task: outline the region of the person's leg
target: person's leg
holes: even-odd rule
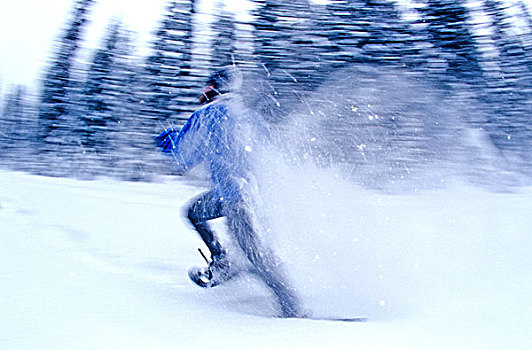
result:
[[[221,256],[224,252],[215,233],[210,228],[207,221],[218,218],[222,216],[222,206],[220,198],[215,192],[209,191],[198,197],[187,210],[187,217],[198,233],[208,248],[213,259]]]
[[[211,190],[197,198],[187,210],[187,217],[194,227],[210,251],[212,259],[206,267],[191,267],[188,271],[189,278],[197,285],[204,288],[210,288],[221,284],[234,277],[235,273],[231,270],[231,265],[227,258],[225,249],[223,249],[215,233],[211,230],[207,221],[222,217],[223,209],[221,197]]]
[[[287,279],[284,275],[280,261],[275,256],[271,251],[263,246],[254,231],[251,218],[246,209],[241,207],[233,207],[225,212],[229,228],[239,245],[255,268],[257,274],[268,286],[276,296],[280,306],[283,317],[298,317],[302,316],[297,298],[293,288],[289,284]]]

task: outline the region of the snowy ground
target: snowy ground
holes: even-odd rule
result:
[[[532,188],[522,188],[510,193],[493,193],[463,185],[403,195],[375,193],[318,176],[313,177],[312,200],[297,188],[309,174],[301,174],[297,183],[286,182],[267,199],[274,218],[269,228],[278,233],[271,240],[303,298],[306,308],[318,315],[337,316],[368,316],[368,323],[355,323],[273,318],[274,306],[265,290],[258,283],[245,278],[211,290],[203,290],[191,285],[186,276],[187,267],[203,263],[196,250],[199,240],[180,216],[180,209],[190,197],[202,189],[177,180],[147,184],[103,180],[88,182],[32,176],[0,171],[0,349],[225,349],[318,348],[391,349],[532,349],[532,272],[531,267]]]

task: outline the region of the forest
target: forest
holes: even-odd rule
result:
[[[162,174],[172,174],[172,166],[163,160],[153,144],[153,137],[169,126],[179,127],[198,106],[197,99],[209,74],[220,67],[232,65],[261,77],[271,89],[263,92],[275,101],[269,112],[282,114],[285,102],[295,98],[303,102],[327,82],[332,73],[355,67],[390,67],[415,74],[445,90],[460,86],[462,91],[473,94],[484,117],[466,121],[473,127],[484,130],[495,147],[529,176],[531,167],[532,113],[532,19],[528,5],[524,1],[478,0],[425,0],[406,2],[382,0],[333,0],[320,4],[305,0],[253,0],[252,21],[242,23],[218,1],[212,8],[212,23],[198,21],[197,0],[171,0],[161,15],[149,56],[138,57],[132,39],[134,34],[117,19],[110,22],[99,47],[86,60],[80,57],[83,35],[96,0],[76,0],[56,42],[53,56],[49,57],[37,97],[24,86],[13,86],[4,97],[0,112],[0,168],[52,176],[88,179],[105,176],[131,181],[149,181]],[[197,33],[209,32],[207,38]]]

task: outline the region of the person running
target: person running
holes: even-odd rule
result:
[[[239,140],[239,131],[243,120],[249,117],[235,93],[241,85],[242,75],[236,67],[227,67],[213,73],[208,79],[205,90],[199,99],[204,106],[192,114],[179,132],[172,128],[164,131],[156,139],[157,144],[165,153],[172,153],[176,162],[178,174],[186,174],[192,167],[205,162],[212,182],[210,189],[193,200],[186,211],[186,216],[210,251],[211,259],[206,267],[193,267],[188,272],[190,279],[200,287],[209,288],[222,284],[241,272],[227,259],[227,251],[222,246],[216,234],[210,227],[208,221],[222,217],[226,218],[228,230],[253,266],[253,272],[268,285],[277,298],[283,317],[301,317],[296,295],[283,273],[278,260],[271,250],[264,247],[256,233],[244,189],[249,181],[251,167],[249,158],[252,148]]]

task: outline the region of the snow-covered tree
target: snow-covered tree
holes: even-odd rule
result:
[[[73,12],[67,26],[58,42],[58,47],[55,57],[47,71],[42,83],[42,89],[39,107],[39,128],[38,137],[41,142],[40,150],[44,158],[45,163],[48,152],[61,151],[61,147],[70,126],[71,121],[69,116],[72,105],[76,103],[70,99],[71,90],[73,83],[72,78],[76,55],[80,46],[82,32],[88,21],[90,8],[93,4],[95,0],[77,0],[75,4]]]
[[[254,0],[256,8],[254,13],[255,19],[253,23],[254,27],[254,35],[255,39],[254,50],[254,58],[259,66],[264,66],[264,68],[270,71],[280,67],[284,54],[283,50],[287,47],[285,29],[281,25],[280,18],[282,15],[282,1],[276,0]]]
[[[452,78],[457,78],[469,82],[474,83],[482,77],[482,71],[479,61],[479,55],[474,38],[471,31],[471,25],[469,22],[469,13],[464,0],[428,0],[427,6],[421,9],[424,20],[427,24],[428,41],[439,50],[440,56],[445,62],[447,67],[445,72]]]
[[[483,9],[489,22],[487,24],[490,34],[487,40],[491,49],[486,55],[486,73],[489,90],[488,96],[490,104],[489,123],[488,128],[496,145],[503,149],[519,149],[530,143],[531,132],[529,124],[529,117],[532,110],[532,106],[530,102],[532,73],[530,64],[524,44],[515,33],[515,21],[509,14],[509,4],[504,3],[497,0],[484,0]]]
[[[404,20],[393,2],[385,0],[333,0],[327,6],[330,16],[325,25],[332,46],[337,53],[334,65],[340,67],[352,63],[390,64],[414,67],[420,65],[421,49],[417,44],[420,39],[409,23]]]
[[[215,69],[234,64],[237,59],[235,56],[237,48],[236,47],[236,25],[232,14],[222,9],[219,13],[215,15],[215,20],[212,27],[213,34],[212,47],[211,69]]]
[[[153,45],[153,54],[147,59],[144,80],[145,89],[140,96],[142,100],[141,111],[144,115],[154,120],[154,124],[165,121],[172,116],[184,119],[197,107],[196,103],[197,97],[201,93],[204,76],[200,74],[201,63],[193,61],[193,23],[196,5],[196,0],[175,0],[170,3],[160,27],[156,34],[156,39]]]
[[[124,109],[129,107],[131,113],[135,113],[129,98],[132,92],[129,82],[131,69],[129,61],[130,55],[130,39],[127,32],[123,28],[120,22],[113,21],[107,30],[102,47],[95,51],[91,64],[88,69],[86,78],[81,90],[81,104],[76,110],[77,124],[73,131],[76,135],[76,142],[71,149],[77,168],[76,172],[85,175],[93,175],[99,173],[108,173],[108,169],[114,169],[113,158],[110,154],[114,146],[112,142],[118,128],[119,121]]]
[[[23,170],[34,170],[35,154],[33,151],[35,140],[35,133],[37,129],[37,123],[36,112],[28,96],[26,89],[21,86],[16,86],[8,93],[4,107],[0,115],[0,165],[10,169]]]

